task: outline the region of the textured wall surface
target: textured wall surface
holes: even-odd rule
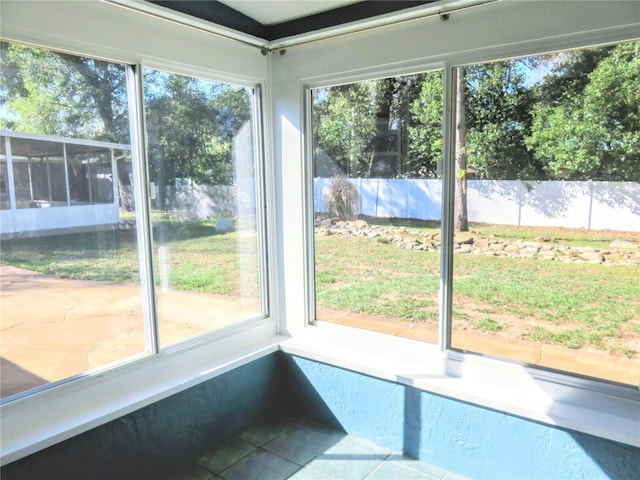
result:
[[[4,467],[0,475],[3,480],[26,479],[125,479],[166,478],[184,463],[192,463],[207,449],[256,422],[278,415],[306,416],[449,470],[477,479],[604,479],[627,480],[639,478],[640,450],[591,436],[555,428],[320,363],[284,354],[273,354],[236,369],[190,389]]]
[[[277,406],[277,356],[271,355],[226,373],[206,382],[13,463],[2,468],[0,476],[3,480],[60,479],[69,480],[169,478],[171,471],[189,463],[193,464],[208,448],[243,430],[251,424],[272,415]]]
[[[607,479],[628,480],[640,478],[640,449],[635,448],[584,434],[564,430],[421,391],[414,388],[388,382],[320,363],[292,356],[284,358],[291,380],[290,395],[296,398],[297,405],[316,412],[318,419],[330,422],[346,431],[444,468],[477,479]]]

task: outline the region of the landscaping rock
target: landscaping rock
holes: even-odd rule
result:
[[[636,243],[622,240],[615,240],[605,249],[588,246],[572,246],[560,245],[548,237],[539,237],[534,241],[513,241],[482,236],[477,232],[457,232],[454,236],[454,246],[456,253],[467,253],[492,256],[505,256],[515,258],[536,258],[541,260],[580,263],[633,264],[640,264],[640,249]],[[371,226],[365,220],[351,221],[340,221],[336,219],[324,218],[315,221],[316,231],[320,236],[341,235],[349,235],[374,239],[379,243],[393,243],[396,247],[410,250],[434,252],[440,250],[440,232],[432,232],[424,233],[417,229],[409,229],[403,226]]]
[[[474,242],[474,234],[473,234],[469,232],[459,232],[454,235],[454,242],[460,244],[473,244]]]
[[[592,251],[584,251],[580,253],[580,257],[584,260],[595,263],[600,263],[603,261],[603,257],[601,253],[600,252]]]

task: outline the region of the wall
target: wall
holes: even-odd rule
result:
[[[278,406],[278,358],[274,355],[270,355],[216,377],[209,381],[177,394],[3,467],[0,472],[2,480],[47,479],[76,480],[170,478],[172,471],[177,470],[183,465],[193,465],[199,457],[212,447],[257,422],[272,417]]]
[[[471,222],[529,226],[557,226],[573,228],[622,230],[627,231],[640,231],[640,182],[578,182],[469,180],[468,185],[468,214]],[[365,216],[407,218],[429,220],[441,220],[442,184],[441,180],[421,179],[397,179],[355,178],[350,180],[358,189],[360,196],[360,213]],[[314,204],[316,212],[327,212],[325,196],[329,190],[331,179],[317,177],[314,181]]]
[[[26,479],[110,479],[171,478],[171,472],[185,464],[191,464],[208,449],[253,424],[282,415],[290,415],[311,418],[435,465],[477,479],[542,479],[547,480],[576,478],[626,480],[633,478],[640,463],[640,449],[587,435],[555,428],[397,384],[294,356],[276,353],[261,358],[206,382],[6,466],[0,472],[3,480]]]
[[[294,399],[301,412],[314,412],[317,420],[326,422],[353,434],[443,468],[476,479],[530,479],[552,480],[585,478],[590,480],[601,479],[629,480],[637,477],[640,460],[640,449],[584,434],[556,428],[419,390],[412,387],[389,382],[295,356],[284,356],[290,397]]]

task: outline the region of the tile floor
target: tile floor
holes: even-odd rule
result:
[[[462,476],[413,459],[359,437],[353,436],[307,420],[294,420],[261,425],[242,432],[214,451],[201,457],[193,468],[173,480],[278,480],[283,479],[306,480],[415,480],[466,480]]]

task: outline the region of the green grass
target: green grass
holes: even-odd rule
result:
[[[630,357],[639,355],[625,339],[637,339],[640,335],[640,267],[636,265],[608,265],[569,263],[477,255],[456,255],[454,269],[454,324],[495,335],[516,333],[519,338],[562,345],[571,348],[591,347]],[[440,261],[438,252],[413,251],[380,242],[376,239],[337,235],[316,237],[316,296],[319,307],[417,322],[437,323]],[[212,222],[184,222],[162,214],[154,217],[154,269],[157,283],[184,290],[230,295],[246,294],[247,288],[255,298],[258,294],[258,268],[255,232],[216,233]],[[58,277],[117,283],[139,283],[139,270],[135,229],[110,232],[75,234],[3,241],[0,256],[2,263]],[[472,224],[472,229],[496,237],[530,239],[543,236],[587,246],[610,242],[612,238],[635,239],[637,234],[620,232],[610,233],[555,229],[548,230]],[[369,223],[401,225],[418,232],[437,231],[440,226],[435,222],[376,220]]]
[[[472,329],[495,334],[517,330],[518,338],[562,345],[571,348],[590,347],[629,357],[639,354],[626,341],[640,335],[640,267],[636,265],[609,265],[555,262],[538,259],[522,259],[477,255],[456,255],[454,269],[454,329],[464,324]],[[366,238],[336,235],[316,237],[316,279],[317,301],[321,307],[419,322],[430,321],[435,325],[438,315],[439,253],[401,249]],[[559,234],[577,244],[591,246],[612,241],[601,234],[578,231],[563,232],[553,228],[553,234]],[[488,231],[513,238],[534,238],[542,235],[539,228],[534,233],[511,227],[484,227]],[[436,225],[415,221],[393,223],[410,229],[437,230]],[[629,234],[616,232],[614,238],[629,238]]]
[[[176,289],[228,295],[239,295],[241,282],[243,295],[258,296],[258,270],[255,233],[238,231],[219,235],[210,222],[193,222],[177,221],[162,215],[154,217],[154,269],[157,284],[165,284]],[[0,252],[0,262],[44,274],[65,278],[126,284],[139,282],[139,261],[137,253],[137,237],[134,229],[125,230],[81,233],[25,239],[3,240]]]

